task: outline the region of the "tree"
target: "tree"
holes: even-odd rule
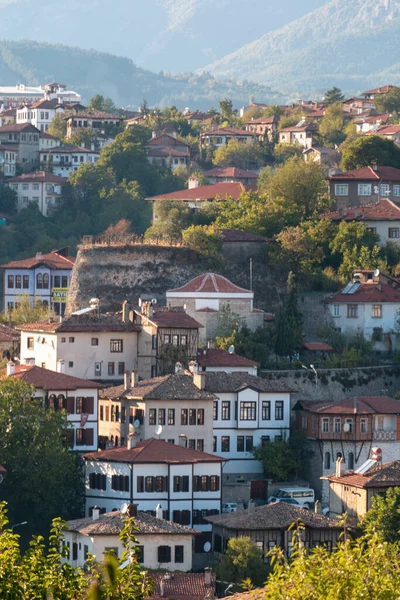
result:
[[[320,123],[319,128],[319,134],[322,136],[324,144],[329,146],[339,144],[344,141],[346,136],[343,130],[344,128],[343,106],[339,101],[334,103],[330,103],[325,112],[325,114]]]
[[[222,119],[228,121],[230,120],[233,115],[234,111],[233,110],[233,103],[231,99],[225,98],[225,99],[219,102],[220,111]]]
[[[215,333],[215,338],[225,338],[233,334],[233,332],[238,330],[240,326],[240,318],[238,314],[234,312],[229,304],[227,304],[222,306],[218,313],[216,330]]]
[[[268,576],[269,570],[268,566],[264,564],[262,550],[248,537],[238,537],[229,539],[227,549],[216,568],[217,578],[223,581],[240,584],[245,580],[250,579],[252,584],[256,586],[262,585]]]
[[[18,307],[13,310],[11,314],[12,321],[14,325],[21,325],[27,323],[32,323],[48,319],[54,315],[54,312],[47,306],[43,306],[42,302],[39,298],[35,298],[32,305],[29,295],[19,296]]]
[[[114,103],[111,98],[105,98],[100,94],[96,94],[90,101],[88,107],[88,111],[100,111],[108,113],[112,113],[116,108]]]
[[[91,129],[81,127],[83,128],[77,128],[69,140],[69,143],[76,145],[76,146],[90,148],[92,143],[95,136],[95,132]]]
[[[400,148],[392,141],[381,137],[377,135],[370,135],[366,136],[360,136],[348,144],[343,151],[341,165],[343,170],[347,171],[357,169],[361,167],[376,165],[381,166],[388,166],[396,168],[400,168]]]
[[[82,515],[84,503],[83,464],[79,455],[68,448],[65,439],[69,427],[65,410],[56,411],[45,406],[43,401],[34,397],[34,389],[21,380],[12,377],[4,379],[0,382],[0,429],[2,433],[0,441],[0,462],[7,470],[7,476],[1,485],[0,494],[9,504],[12,522],[28,521],[25,531],[37,534],[47,531],[52,519],[58,516],[65,518],[77,518]]]
[[[246,170],[255,169],[261,164],[262,158],[262,147],[257,143],[251,143],[243,144],[236,140],[231,140],[226,145],[218,147],[213,160],[215,165],[222,167],[234,167]]]
[[[398,114],[400,110],[400,87],[393,87],[385,94],[378,94],[374,99],[375,104],[378,110],[384,112]]]
[[[253,451],[254,457],[262,463],[265,475],[272,478],[277,481],[286,481],[292,478],[298,479],[299,475],[307,477],[310,461],[313,453],[308,442],[306,437],[298,432],[292,431],[290,437],[272,441],[266,444],[255,447]]]
[[[188,228],[182,231],[182,240],[194,250],[205,256],[211,256],[215,257],[218,256],[221,250],[221,236],[213,226],[206,226],[192,225]]]
[[[17,196],[16,192],[7,185],[0,184],[0,211],[7,214],[11,215],[16,213],[17,209]]]
[[[378,495],[374,496],[371,509],[366,514],[363,518],[361,524],[363,531],[371,536],[375,535],[383,542],[394,543],[400,541],[400,487],[388,488],[385,497]]]
[[[359,222],[350,222],[342,221],[339,225],[336,233],[329,245],[331,251],[333,255],[340,255],[340,260],[339,273],[347,279],[351,277],[355,269],[361,269],[376,268],[380,260],[381,249],[377,244],[379,237],[375,234],[365,229],[364,224]]]
[[[242,326],[233,330],[232,333],[227,336],[216,337],[216,347],[228,350],[232,344],[235,348],[235,353],[242,356],[259,363],[263,367],[267,367],[270,355],[274,348],[273,333],[272,328],[263,326],[259,327],[254,331],[250,331],[246,324],[242,324]]]
[[[65,118],[65,113],[61,114],[56,114],[49,125],[48,129],[46,133],[55,137],[63,141],[66,136],[67,132],[67,122]]]
[[[287,281],[287,293],[285,301],[276,313],[275,324],[275,332],[276,338],[275,347],[275,351],[278,356],[287,357],[291,360],[300,347],[302,342],[303,332],[302,328],[303,324],[303,320],[301,312],[298,307],[297,287],[295,281],[294,275],[290,271]]]
[[[298,144],[284,144],[279,143],[274,146],[273,156],[275,163],[281,164],[286,162],[289,159],[295,156],[302,158],[302,147]],[[263,168],[260,172],[259,185],[261,188],[262,184],[262,177],[264,170]]]
[[[326,92],[323,100],[325,105],[330,105],[336,103],[342,102],[344,99],[344,97],[340,89],[336,87],[333,87]]]
[[[168,241],[180,241],[182,238],[182,231],[190,225],[190,211],[182,202],[176,201],[156,201],[154,204],[154,216],[153,223],[149,229],[145,232],[146,239],[164,239]]]

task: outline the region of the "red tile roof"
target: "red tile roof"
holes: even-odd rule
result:
[[[231,197],[237,200],[244,191],[251,189],[240,182],[221,182],[210,185],[200,186],[196,188],[180,190],[178,191],[146,198],[151,201],[162,200],[178,200],[190,202],[190,201],[207,200],[213,200],[217,197],[222,198]]]
[[[400,221],[400,207],[387,198],[381,198],[378,203],[353,207],[349,207],[342,211],[333,211],[322,216],[335,222],[336,221],[357,221]]]
[[[82,332],[137,332],[141,330],[140,326],[133,322],[129,321],[125,322],[120,319],[118,315],[114,314],[102,314],[96,317],[93,310],[91,313],[80,315],[73,314],[65,318],[61,323],[56,321],[49,322],[47,321],[41,321],[34,323],[28,323],[17,327],[18,330],[25,331],[62,333],[63,332],[73,332],[77,333]]]
[[[55,154],[65,154],[80,153],[80,154],[84,153],[99,154],[99,152],[91,149],[81,147],[71,144],[61,144],[63,145],[50,148],[46,148],[41,150],[42,153]],[[1,129],[0,132],[1,134]]]
[[[332,402],[318,403],[311,401],[299,401],[296,406],[305,410],[311,413],[320,414],[354,414],[356,409],[357,414],[400,414],[400,401],[387,397],[374,397],[358,397],[347,399],[337,402]]]
[[[52,269],[73,269],[75,259],[71,256],[66,257],[58,253],[61,251],[54,250],[49,253],[17,261],[12,261],[6,264],[0,265],[0,268],[7,269],[29,269],[37,267],[39,265],[45,265]]]
[[[380,166],[374,169],[370,166],[330,176],[329,180],[373,180],[396,181],[400,181],[400,169],[396,169],[392,167],[382,167]]]
[[[65,183],[66,179],[60,176],[50,173],[46,171],[39,171],[37,172],[24,174],[13,178],[7,179],[7,183],[37,182],[56,183]]]
[[[236,354],[232,354],[227,351],[221,349],[207,348],[203,349],[199,349],[197,355],[197,362],[202,367],[212,366],[217,367],[259,367],[261,364]]]
[[[229,167],[227,168],[215,168],[203,172],[203,175],[207,177],[225,177],[234,179],[235,178],[251,178],[258,179],[258,174],[254,172],[241,169],[234,167]]]
[[[189,281],[188,283],[181,287],[167,291],[167,297],[170,296],[177,292],[181,293],[184,292],[213,293],[248,294],[254,294],[250,290],[237,286],[225,277],[214,273],[205,273]]]
[[[127,446],[122,446],[102,451],[85,454],[84,458],[88,460],[112,462],[139,463],[165,463],[172,464],[220,462],[225,461],[221,457],[178,445],[153,438],[138,442],[134,448],[128,450]]]
[[[360,286],[353,294],[343,294],[342,291],[338,292],[326,300],[327,303],[344,303],[348,304],[367,303],[400,303],[400,290],[396,289],[389,285],[384,283],[367,283],[365,284],[360,284]]]
[[[0,127],[0,133],[17,132],[26,131],[40,134],[40,131],[36,127],[29,123],[19,123],[21,124],[14,123],[10,123]]]
[[[172,328],[195,329],[201,328],[204,326],[190,316],[180,307],[175,307],[170,309],[154,311],[152,317],[148,317],[149,321],[161,328]]]
[[[167,598],[173,600],[203,600],[209,596],[209,591],[205,583],[205,578],[204,573],[189,573],[174,571],[171,575],[172,578],[165,580],[165,572],[151,572],[150,577],[154,580],[156,587],[154,592],[149,600],[159,600]],[[161,582],[163,579],[163,594],[161,590]],[[212,576],[214,582],[215,576]]]
[[[14,342],[12,341],[18,342],[20,339],[20,332],[15,329],[4,324],[0,324],[0,342],[8,343],[9,342]]]
[[[148,148],[146,152],[148,156],[153,157],[161,156],[162,157],[167,157],[172,156],[170,157],[185,158],[189,158],[189,153],[182,151],[170,146],[165,146],[167,147],[162,147]]]
[[[81,118],[89,119],[112,120],[122,120],[121,116],[108,113],[100,111],[94,111],[92,112],[79,112],[76,114],[67,116],[66,119],[83,119]]]
[[[250,120],[246,122],[246,125],[257,124],[273,124],[275,123],[280,119],[276,116],[272,115],[273,116],[255,118]]]
[[[377,129],[378,130],[373,130],[368,132],[369,135],[393,135],[397,133],[400,133],[400,125],[382,125],[382,126]]]
[[[317,131],[319,126],[315,123],[308,123],[300,126],[293,126],[284,128],[279,130],[279,133],[284,132],[296,132],[313,131]]]
[[[362,95],[377,94],[383,94],[389,92],[391,88],[395,88],[398,86],[390,85],[391,84],[383,86],[374,89],[363,92]]]
[[[400,485],[400,461],[393,461],[382,465],[379,462],[374,465],[364,474],[360,474],[354,471],[348,471],[344,473],[342,477],[337,477],[336,474],[326,477],[330,482],[339,483],[360,488],[373,488],[394,487]]]
[[[62,390],[66,391],[78,389],[98,389],[103,387],[101,384],[54,371],[34,365],[16,365],[15,369],[15,373],[12,377],[20,379],[38,389],[51,390]]]
[[[323,342],[303,342],[303,347],[308,350],[318,352],[320,351],[325,352],[333,352],[334,350],[331,346]]]
[[[375,123],[377,122],[386,123],[390,116],[390,114],[388,113],[380,113],[375,115],[374,115],[364,118],[354,119],[354,123],[358,124],[367,123]]]
[[[202,133],[201,133],[200,137],[217,136],[250,136],[254,137],[254,133],[246,131],[242,129],[226,127],[220,128]]]

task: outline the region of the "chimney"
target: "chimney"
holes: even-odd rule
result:
[[[172,136],[175,140],[177,137],[177,132],[175,131],[172,133]]]
[[[322,514],[322,508],[321,504],[319,500],[316,500],[315,505],[315,513],[318,514]]]
[[[159,519],[163,519],[163,510],[161,506],[161,504],[158,504],[156,508],[156,518]]]
[[[157,136],[157,132],[156,131],[152,131],[152,139],[156,138]]]
[[[15,374],[15,363],[11,361],[9,361],[8,363],[7,361],[6,374],[7,376],[11,376]]]
[[[98,520],[100,515],[100,511],[99,507],[95,506],[93,508],[92,517],[93,521],[94,521]]]
[[[375,171],[377,171],[378,167],[377,163],[373,163],[372,165],[372,169]]]
[[[129,304],[127,300],[125,300],[122,305],[122,322],[127,323],[129,320]]]
[[[182,371],[182,363],[178,362],[176,362],[175,365],[175,373],[178,373]]]
[[[133,388],[137,386],[138,384],[138,374],[136,370],[134,370],[136,369],[132,370],[131,379],[131,387]]]
[[[189,370],[192,374],[193,375],[198,374],[198,370],[199,366],[197,362],[198,361],[192,360],[189,364]]]
[[[212,569],[209,567],[205,567],[204,571],[204,575],[205,585],[207,586],[211,586],[212,584]]]
[[[65,374],[65,361],[63,360],[58,360],[57,363],[57,372]]]
[[[180,434],[178,438],[178,446],[186,448],[187,446],[187,436],[184,434]]]
[[[344,462],[342,457],[339,457],[336,462],[336,477],[340,478],[343,477],[345,469],[345,467]]]
[[[135,517],[137,516],[137,512],[138,504],[135,504],[131,503],[133,504],[129,504],[127,509],[127,513],[129,517]]]
[[[131,372],[128,370],[127,369],[124,373],[124,391],[126,391],[130,389],[131,379]]]
[[[382,449],[378,447],[373,447],[371,450],[371,459],[377,462],[377,463],[381,463],[382,461]]]
[[[42,256],[42,252],[37,252],[35,256],[35,258],[39,260],[40,259],[41,259],[43,255]]]
[[[134,434],[129,434],[127,440],[127,449],[130,450],[136,447],[136,439]]]
[[[248,504],[248,513],[249,515],[253,513],[254,511],[255,505],[254,507],[254,503],[251,498]]]
[[[205,375],[204,373],[200,373],[196,372],[198,373],[194,373],[193,378],[193,382],[196,387],[198,387],[198,389],[203,390],[205,389]]]
[[[199,187],[199,181],[197,177],[190,177],[188,181],[188,189],[195,189]]]

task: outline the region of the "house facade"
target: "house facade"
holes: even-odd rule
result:
[[[260,140],[268,139],[268,141],[273,142],[276,133],[279,121],[279,116],[274,115],[267,117],[253,118],[249,121],[245,123],[245,130],[249,132],[256,133],[259,137]]]
[[[68,247],[60,250],[55,250],[47,254],[37,253],[35,257],[11,262],[0,266],[4,272],[3,297],[3,310],[9,312],[16,308],[22,297],[29,296],[32,305],[35,300],[40,300],[44,306],[50,306],[58,316],[65,314],[66,300],[72,271],[74,264],[74,258],[69,256]]]
[[[0,127],[0,144],[3,146],[10,146],[11,151],[17,151],[17,162],[24,171],[28,171],[36,167],[39,163],[39,130],[29,123],[23,124],[13,123]]]
[[[224,372],[228,373],[241,372],[245,372],[251,375],[257,376],[257,370],[260,366],[260,364],[254,361],[248,359],[235,353],[234,348],[227,351],[217,348],[207,347],[198,349],[198,351],[196,360],[199,372]],[[194,370],[196,364],[192,364],[190,368]]]
[[[177,138],[176,134],[170,135],[166,133],[159,135],[154,131],[152,137],[146,144],[146,150],[149,163],[156,166],[169,167],[174,171],[179,165],[189,166],[191,157],[191,146],[183,141]]]
[[[356,470],[369,459],[372,446],[380,446],[384,460],[394,460],[399,456],[400,448],[400,401],[386,397],[356,397],[351,399],[335,402],[318,403],[309,401],[300,401],[295,405],[294,410],[296,417],[296,429],[307,436],[313,451],[310,473],[313,486],[322,491],[322,500],[325,504],[329,504],[329,484],[326,478],[332,473],[336,460],[340,457],[346,470]],[[318,481],[323,476],[322,483]]]
[[[368,339],[372,341],[377,352],[389,354],[399,346],[399,342],[396,328],[397,312],[400,307],[400,285],[397,280],[377,270],[359,270],[354,273],[353,280],[342,290],[328,297],[325,301],[328,311],[329,322],[336,328],[346,335],[354,335],[360,332]]]
[[[32,201],[36,204],[43,216],[48,216],[48,214],[58,206],[62,199],[62,187],[65,182],[65,178],[53,174],[45,171],[39,171],[10,178],[7,183],[17,194],[18,201],[17,206],[18,211],[27,207]]]
[[[376,203],[383,197],[388,197],[396,203],[400,197],[400,170],[390,167],[370,166],[351,171],[333,175],[328,178],[331,199],[335,202],[337,210],[340,210],[350,206],[359,206],[369,204]]]
[[[193,527],[200,532],[195,538],[195,552],[204,553],[204,543],[211,542],[211,525],[204,520],[206,516],[221,513],[222,458],[209,454],[152,438],[136,443],[132,437],[132,447],[121,447],[85,454],[86,515],[90,515],[94,505],[107,512],[120,509],[123,503],[137,504],[139,511],[148,512],[155,515],[158,504],[162,510],[164,518],[178,524]]]
[[[305,121],[301,121],[296,126],[288,127],[278,130],[280,144],[297,144],[305,148],[310,148],[316,145],[316,135],[318,132],[318,125],[315,123],[306,123]]]
[[[66,137],[67,139],[71,138],[74,133],[81,128],[86,128],[101,132],[108,126],[119,126],[122,122],[122,117],[100,111],[86,112],[80,111],[73,115],[66,117],[67,125],[67,132]]]
[[[232,139],[243,144],[249,144],[254,142],[257,137],[255,133],[241,129],[227,127],[223,127],[208,131],[200,134],[200,147],[203,147],[211,145],[217,148],[227,145]]]
[[[45,132],[41,132],[39,138],[39,151],[45,151],[51,148],[57,147],[61,145],[61,141],[57,138]]]
[[[16,115],[16,124],[25,123],[30,123],[42,132],[46,132],[51,122],[56,115],[64,113],[64,106],[56,99],[44,99],[29,105],[25,105],[17,108]]]
[[[213,184],[225,182],[239,182],[248,185],[254,185],[255,187],[258,177],[258,173],[241,169],[235,167],[219,168],[218,167],[203,172],[203,176],[205,177],[208,184]]]
[[[82,452],[97,450],[98,446],[98,384],[64,374],[64,363],[60,360],[57,373],[35,365],[20,364],[16,365],[10,361],[7,365],[7,376],[22,380],[35,388],[34,397],[42,400],[46,406],[55,410],[65,410],[70,427],[67,431],[67,443],[72,449]]]
[[[16,169],[18,153],[16,149],[4,144],[0,144],[0,178],[3,177],[3,178],[14,177],[16,173]]]
[[[94,164],[99,159],[99,152],[94,150],[80,147],[68,144],[64,144],[60,146],[47,149],[40,151],[40,164],[49,166],[54,174],[66,178],[84,164],[90,163]]]

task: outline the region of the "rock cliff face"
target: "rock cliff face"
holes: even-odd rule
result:
[[[286,273],[279,273],[268,265],[268,257],[265,244],[248,244],[226,245],[223,250],[223,259],[216,264],[186,247],[174,247],[143,245],[116,246],[104,246],[90,245],[80,246],[73,271],[68,301],[67,313],[88,306],[89,300],[95,297],[100,299],[102,311],[119,310],[124,299],[136,304],[140,295],[146,295],[157,299],[160,304],[165,304],[165,292],[169,289],[177,287],[206,271],[214,271],[226,276],[238,285],[248,288],[250,284],[250,256],[253,260],[253,288],[255,292],[255,307],[269,311],[273,311],[285,289]]]

